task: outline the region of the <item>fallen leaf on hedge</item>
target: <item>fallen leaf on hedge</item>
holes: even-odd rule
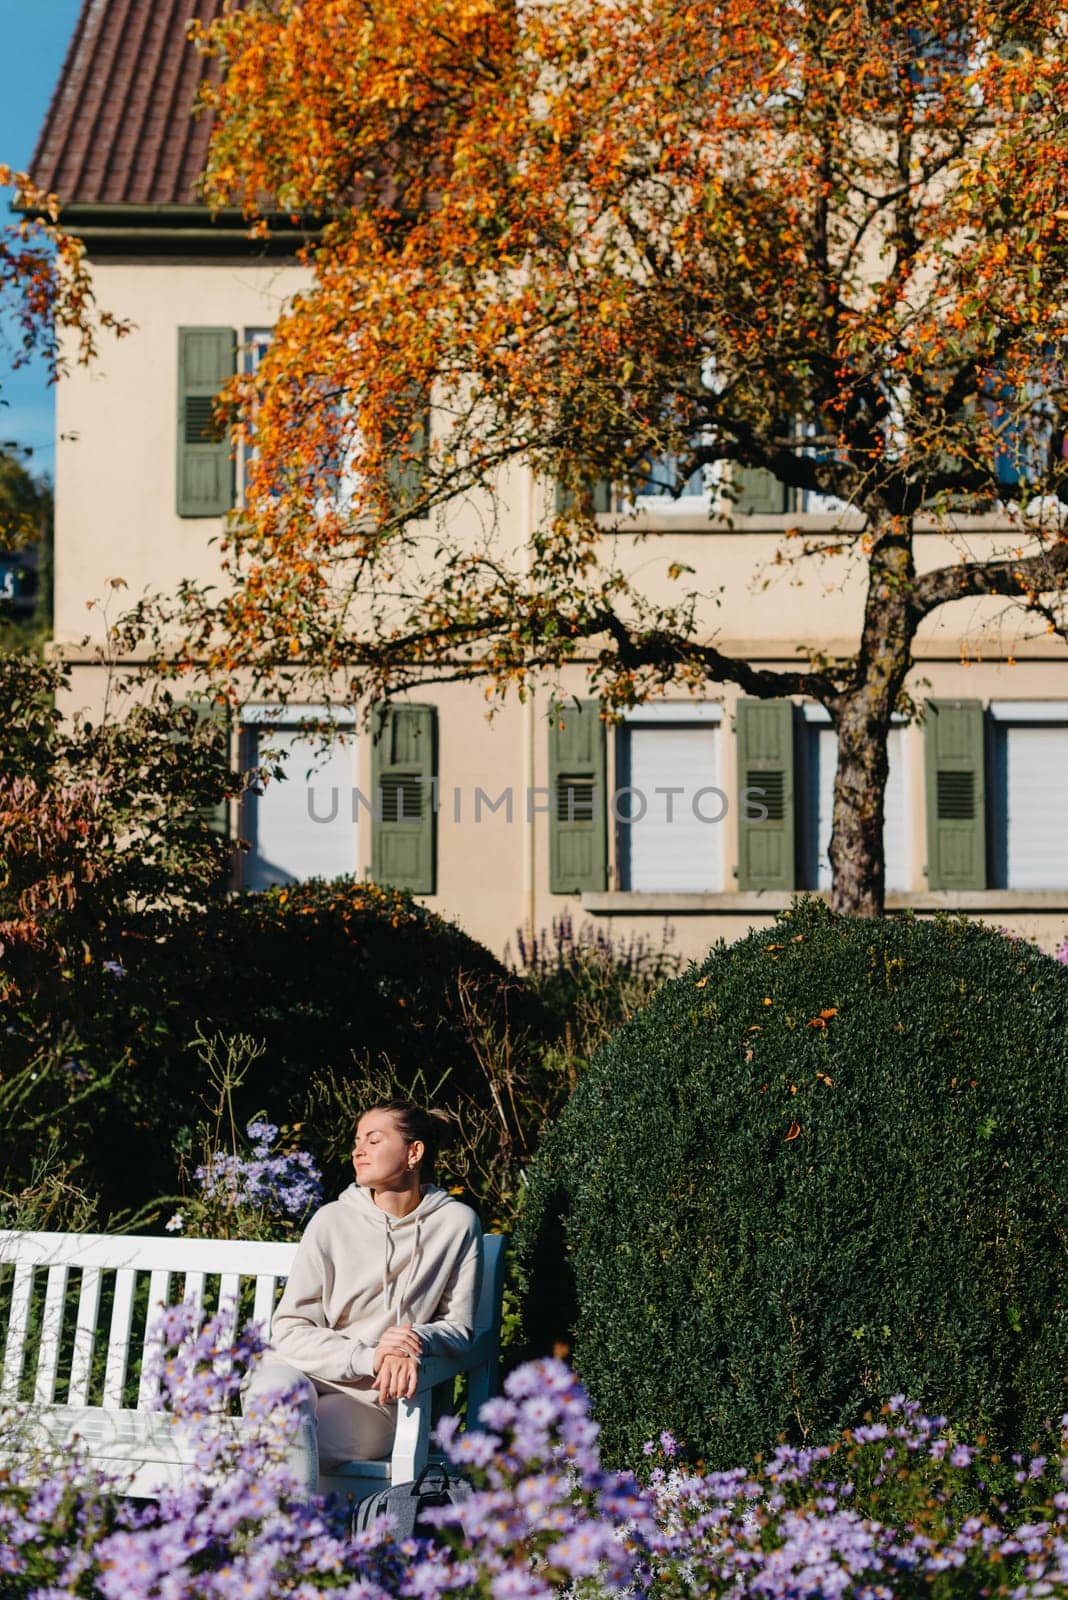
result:
[[[798,1091],[798,1087],[796,1083],[788,1082],[787,1085],[788,1089],[791,1094],[796,1094]]]
[[[789,1142],[794,1140],[799,1136],[801,1131],[800,1124],[795,1121],[791,1123],[790,1127],[785,1137],[785,1141]]]
[[[762,1031],[762,1025],[750,1025],[746,1031],[750,1033],[760,1031]]]
[[[791,942],[797,943],[798,942],[804,942],[805,936],[803,935],[797,935],[792,938]]]
[[[820,1015],[809,1020],[807,1025],[811,1028],[818,1029],[824,1029],[828,1026],[826,1020]]]
[[[829,1087],[833,1085],[833,1080],[826,1074],[819,1072],[816,1074],[818,1081]]]
[[[695,988],[702,989],[707,985],[710,975],[706,975],[695,983]]]
[[[769,1006],[773,1004],[772,997],[765,997],[763,1003],[765,1006]]]
[[[784,950],[785,946],[781,944],[771,944],[765,947],[766,952],[769,952]]]
[[[838,1008],[827,1008],[821,1011],[820,1015],[824,1020],[828,1020],[838,1014]]]

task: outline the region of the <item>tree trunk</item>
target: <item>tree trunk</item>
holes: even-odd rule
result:
[[[869,560],[869,578],[862,637],[851,681],[827,704],[837,731],[838,749],[830,856],[832,868],[831,908],[841,915],[880,916],[885,906],[884,813],[888,765],[887,743],[891,722],[910,666],[916,623],[911,603],[914,574],[911,527],[892,523],[877,531]]]

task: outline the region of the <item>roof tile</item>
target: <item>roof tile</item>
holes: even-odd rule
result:
[[[211,21],[223,11],[226,0],[84,0],[31,165],[32,176],[42,188],[57,193],[64,205],[197,205],[197,185],[205,165],[211,124],[191,114],[196,92],[208,65],[187,41],[190,20]]]

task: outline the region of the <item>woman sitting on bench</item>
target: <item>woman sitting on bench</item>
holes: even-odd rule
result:
[[[429,1182],[435,1150],[435,1118],[411,1102],[394,1101],[372,1107],[359,1119],[353,1153],[356,1182],[315,1214],[304,1233],[272,1325],[271,1346],[245,1379],[244,1404],[267,1393],[296,1392],[300,1423],[289,1459],[301,1485],[311,1494],[317,1491],[319,1471],[347,1461],[383,1458],[391,1452],[398,1400],[415,1394],[422,1356],[459,1354],[471,1343],[482,1269],[482,1233],[475,1212]]]

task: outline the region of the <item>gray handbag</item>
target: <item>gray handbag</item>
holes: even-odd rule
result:
[[[379,1491],[355,1504],[352,1516],[352,1532],[357,1533],[369,1527],[377,1517],[388,1513],[394,1524],[394,1538],[399,1542],[412,1537],[433,1537],[438,1530],[424,1520],[423,1514],[429,1509],[462,1502],[470,1497],[473,1491],[470,1484],[450,1471],[443,1462],[430,1462],[413,1482],[393,1486]]]

